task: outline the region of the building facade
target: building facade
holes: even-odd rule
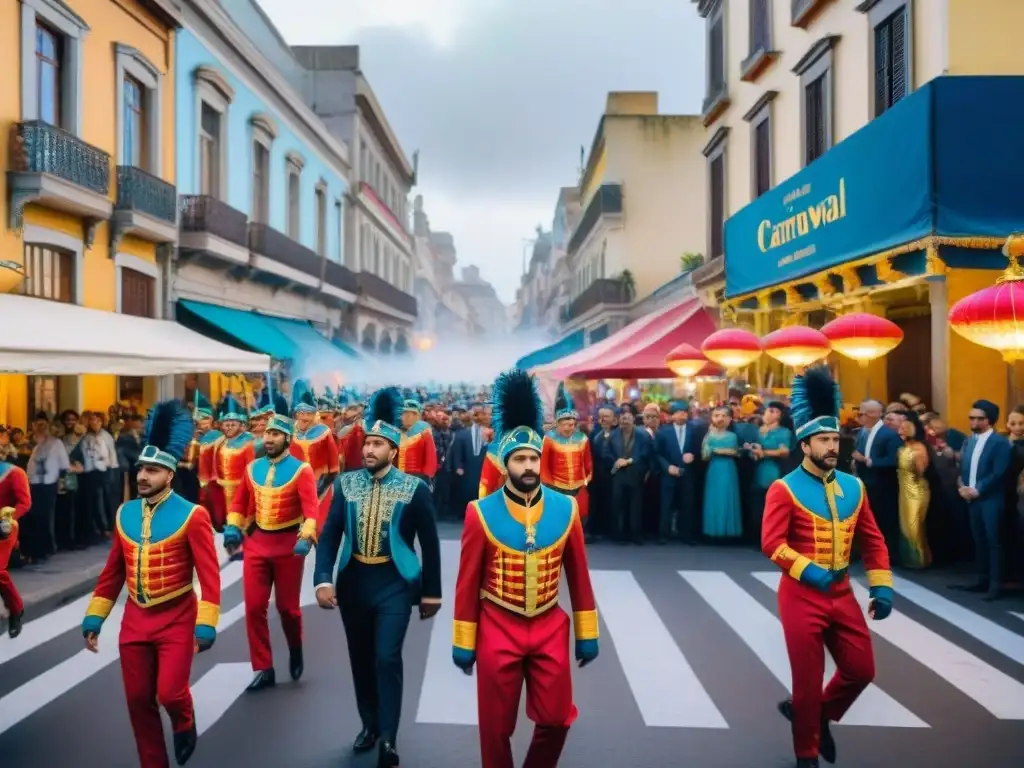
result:
[[[579,189],[580,218],[573,228],[566,247],[566,267],[571,277],[568,305],[563,314],[563,333],[584,329],[590,341],[596,341],[623,326],[632,303],[643,298],[680,272],[682,255],[703,250],[706,230],[705,200],[692,194],[696,179],[702,179],[704,171],[699,150],[705,140],[700,117],[658,114],[658,94],[649,92],[611,92],[585,162]]]
[[[174,288],[182,322],[211,320],[209,306],[258,311],[277,316],[312,321],[325,336],[339,336],[357,300],[357,276],[345,266],[344,202],[348,187],[349,157],[346,145],[331,134],[268,55],[248,37],[268,22],[260,14],[246,20],[245,29],[215,0],[190,0],[184,7],[185,28],[178,35],[176,49],[177,188],[181,196],[181,239]]]
[[[74,304],[108,313],[160,318],[167,316],[168,272],[177,235],[174,128],[175,32],[181,20],[175,3],[164,0],[23,0],[0,4],[0,49],[6,75],[0,85],[0,156],[8,160],[1,197],[0,260],[22,265],[24,277],[17,289],[34,299]],[[65,409],[105,411],[118,400],[136,405],[156,398],[158,381],[108,375],[58,376],[0,375],[0,423],[23,426],[37,410],[53,414]],[[24,328],[25,332],[60,334],[61,328]],[[18,318],[7,318],[9,328],[17,328]]]
[[[553,269],[551,233],[538,226],[534,238],[524,244],[530,246],[530,257],[521,276],[516,295],[516,306],[513,314],[515,323],[512,327],[514,332],[544,332],[549,329],[544,321],[550,307],[548,301],[551,294]]]
[[[981,75],[1022,75],[1024,64],[1010,52],[1024,18],[1024,4],[999,2],[883,0],[862,3],[857,0],[694,0],[707,26],[707,74],[703,112],[708,224],[707,262],[693,277],[706,304],[722,307],[728,317],[761,333],[797,319],[814,327],[851,309],[885,316],[902,327],[906,339],[893,353],[863,369],[850,361],[836,360],[843,389],[853,400],[866,393],[886,400],[911,391],[954,420],[963,419],[973,398],[984,396],[1007,405],[1003,365],[996,354],[970,344],[949,331],[946,315],[954,301],[994,281],[999,248],[1012,223],[999,220],[1002,203],[988,204],[986,213],[969,211],[970,201],[947,199],[954,189],[969,189],[976,198],[1005,174],[995,160],[1008,116],[981,117],[983,103],[999,103],[1022,89],[1019,80]],[[989,133],[975,146],[969,142],[973,121]],[[944,223],[948,210],[963,214],[955,226]],[[952,362],[978,375],[952,376]]]
[[[296,46],[291,49],[306,71],[306,96],[332,133],[350,146],[352,161],[351,185],[346,204],[346,265],[357,275],[358,289],[357,311],[348,329],[364,349],[386,353],[408,351],[411,331],[416,321],[417,307],[413,291],[415,270],[408,198],[416,179],[415,169],[402,148],[360,66],[359,46]]]
[[[472,265],[461,268],[461,279],[452,284],[452,290],[459,294],[470,308],[476,321],[484,336],[503,337],[509,332],[510,315],[508,306],[501,301],[491,283],[483,279],[477,266]]]

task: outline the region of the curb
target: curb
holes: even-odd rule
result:
[[[30,621],[59,608],[91,592],[96,582],[97,574],[89,574],[73,584],[34,600],[28,598],[25,602],[25,621]],[[8,617],[4,614],[0,619],[0,634],[6,634],[8,627]]]

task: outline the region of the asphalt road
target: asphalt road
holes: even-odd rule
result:
[[[601,616],[601,656],[591,667],[573,671],[580,716],[571,733],[561,765],[567,768],[653,768],[668,765],[697,765],[713,768],[781,768],[792,764],[789,728],[775,712],[775,703],[786,695],[788,672],[772,587],[779,575],[758,553],[736,549],[592,546],[591,563]],[[1024,604],[1009,602],[992,606],[944,589],[942,576],[924,574],[897,580],[898,611],[884,623],[874,623],[878,678],[836,732],[841,766],[889,768],[902,765],[957,768],[969,765],[1024,765]],[[191,767],[202,768],[243,765],[253,768],[374,767],[375,756],[352,757],[349,746],[359,728],[340,618],[313,605],[311,578],[306,580],[306,677],[255,695],[241,693],[251,677],[242,615],[239,566],[226,566],[221,633],[213,650],[197,657],[192,676],[201,736]],[[137,765],[116,657],[116,614],[104,630],[98,657],[84,652],[78,627],[85,600],[28,622],[20,639],[0,638],[0,764],[5,768],[125,768]],[[479,764],[475,719],[475,683],[450,665],[450,601],[436,621],[413,620],[405,649],[406,695],[398,748],[409,768],[469,768]],[[448,539],[443,550],[447,596],[452,594],[459,543]],[[287,678],[284,638],[272,619],[279,680]],[[524,713],[514,743],[521,760],[530,734]]]

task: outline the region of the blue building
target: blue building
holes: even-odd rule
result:
[[[216,0],[188,0],[183,7],[184,27],[177,35],[175,55],[176,177],[181,209],[179,254],[173,284],[177,320],[206,334],[280,358],[315,357],[323,371],[304,370],[305,375],[334,372],[352,362],[342,333],[355,306],[358,286],[356,273],[344,266],[346,199],[350,163],[346,143],[333,135],[292,84],[294,73],[280,71],[280,57],[269,55],[252,41],[268,34],[280,37],[262,15],[255,21],[268,26],[263,35],[244,32]]]

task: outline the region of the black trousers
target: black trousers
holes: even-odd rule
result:
[[[612,476],[612,508],[614,512],[616,522],[615,533],[617,538],[621,541],[631,540],[642,541],[642,514],[644,485],[642,476],[635,472],[632,467],[625,467]]]
[[[364,728],[378,734],[384,740],[396,744],[402,704],[404,671],[402,651],[411,613],[409,588],[392,564],[370,565],[352,562],[338,575],[337,591],[341,616],[345,629],[357,706]]]
[[[452,487],[452,474],[448,469],[440,468],[435,476],[433,494],[437,519],[447,519],[452,517],[451,501]]]
[[[898,504],[898,486],[895,471],[879,470],[870,484],[865,483],[869,503],[879,528],[886,542],[891,564],[896,566],[899,562],[899,549],[900,534]]]
[[[98,534],[112,531],[114,510],[107,510],[110,498],[108,473],[104,471],[92,471],[79,474],[79,502],[82,506],[79,520],[81,527],[76,526],[76,536],[80,543],[92,544]]]
[[[55,538],[58,549],[64,550],[71,549],[75,543],[75,524],[76,491],[66,491],[57,494],[55,513]]]
[[[666,472],[661,475],[660,512],[659,519],[659,538],[666,539],[677,537],[687,543],[697,542],[700,529],[700,518],[697,511],[693,480],[694,474],[691,470],[684,468],[678,476],[672,476]]]
[[[20,537],[20,545],[22,552],[27,558],[36,559],[47,557],[56,551],[55,532],[55,512],[58,484],[30,484],[32,504],[31,509],[23,519]]]
[[[586,527],[587,533],[599,536],[612,536],[615,530],[612,500],[612,481],[610,473],[607,467],[596,466],[591,483],[588,487],[589,501],[589,512]]]

